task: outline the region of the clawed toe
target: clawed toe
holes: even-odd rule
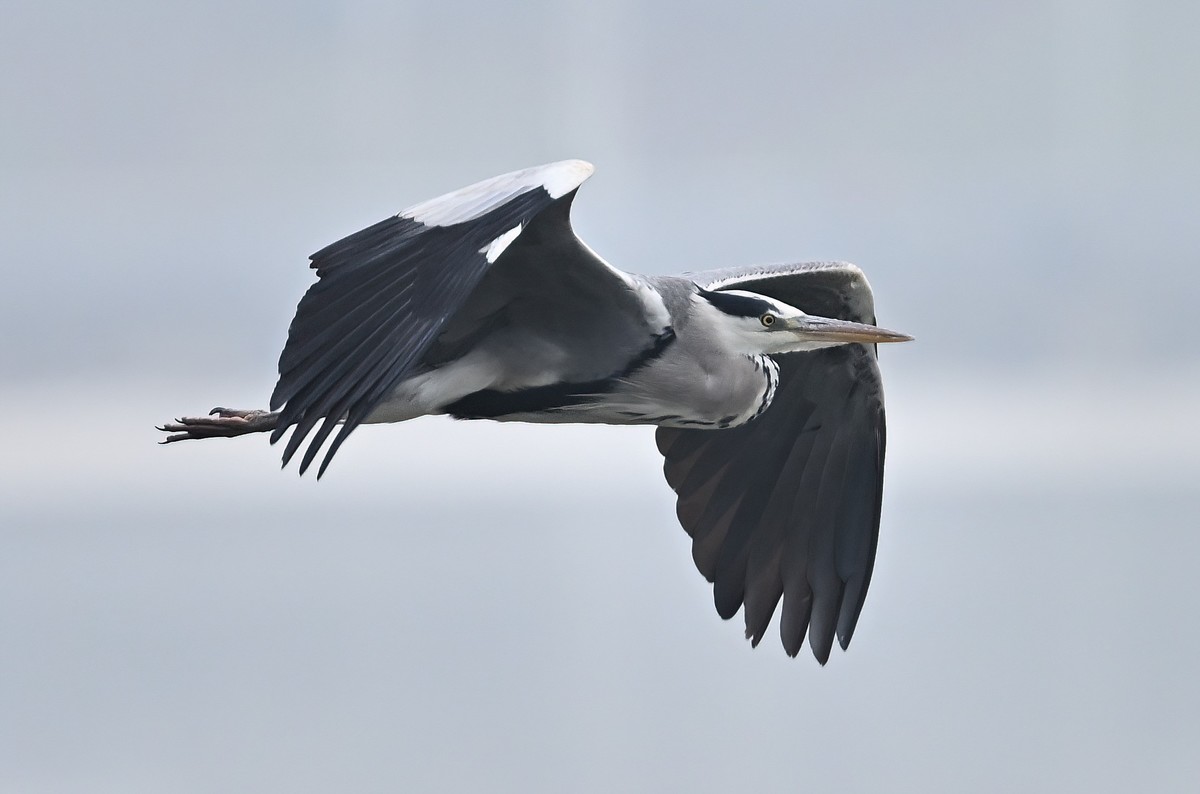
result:
[[[209,412],[208,416],[218,416],[223,419],[249,419],[266,414],[267,412],[259,410],[244,410],[230,409],[222,407],[215,407]]]
[[[158,430],[171,434],[159,443],[168,443],[186,440],[220,437],[233,437],[250,433],[269,431],[275,427],[277,413],[259,410],[236,410],[217,407],[213,409],[208,416],[178,418],[174,421],[157,427]]]

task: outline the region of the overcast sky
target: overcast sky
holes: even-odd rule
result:
[[[0,234],[5,287],[0,296],[0,791],[525,790],[1122,790],[1190,790],[1200,777],[1197,603],[1200,355],[1192,337],[1200,285],[1200,6],[1190,2],[762,3],[747,11],[722,3],[68,3],[0,2]],[[278,453],[260,439],[156,448],[152,423],[219,405],[263,406],[296,301],[311,282],[307,254],[404,206],[497,173],[572,156],[598,166],[575,205],[575,227],[596,251],[627,271],[665,273],[755,262],[847,258],[868,271],[882,324],[918,338],[883,354],[889,413],[889,470],[878,564],[853,647],[821,669],[807,655],[787,660],[772,631],[756,651],[714,613],[645,429],[521,427],[432,420],[358,431],[321,484],[278,470]]]

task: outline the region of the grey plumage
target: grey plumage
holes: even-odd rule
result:
[[[882,391],[873,343],[908,339],[876,327],[871,292],[860,269],[841,262],[730,269],[675,277],[639,277],[611,268],[574,235],[568,214],[577,189],[592,171],[585,162],[567,161],[498,177],[421,204],[329,246],[311,257],[319,279],[301,299],[279,362],[280,375],[268,412],[217,410],[218,415],[168,423],[169,441],[270,431],[273,444],[292,429],[283,453],[284,465],[308,442],[299,466],[303,474],[335,429],[317,476],[360,423],[400,421],[429,413],[502,420],[656,425],[668,483],[678,494],[678,519],[693,539],[693,555],[700,572],[713,583],[717,611],[728,619],[744,606],[747,636],[758,645],[782,597],[781,637],[788,654],[796,655],[806,634],[816,659],[826,662],[835,636],[847,647],[862,607],[874,562],[880,514],[885,436]]]

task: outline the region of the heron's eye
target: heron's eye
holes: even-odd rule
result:
[[[773,325],[777,319],[773,314],[767,313],[760,316],[760,321],[764,327],[769,327]]]

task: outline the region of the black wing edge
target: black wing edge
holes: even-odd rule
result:
[[[319,479],[342,443],[414,368],[448,319],[462,305],[491,265],[484,252],[491,243],[520,224],[523,230],[539,213],[557,202],[570,206],[577,188],[555,198],[543,186],[533,186],[478,217],[445,226],[428,225],[401,215],[393,216],[331,244],[309,257],[319,279],[301,298],[279,361],[279,379],[270,400],[271,409],[281,412],[270,442],[277,443],[289,428],[295,427],[281,457],[285,467],[320,421],[298,469],[303,475],[332,431],[341,425],[318,470]]]

